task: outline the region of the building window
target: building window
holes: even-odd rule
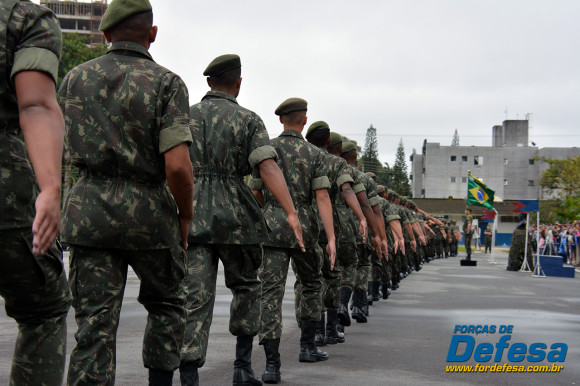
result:
[[[507,186],[508,184],[508,180],[506,179],[504,179],[504,186]]]
[[[529,165],[534,165],[534,159],[529,159]]]
[[[535,186],[535,181],[533,180],[528,180],[528,186]]]
[[[483,165],[483,156],[474,156],[474,165]]]
[[[518,223],[519,221],[519,216],[500,216],[500,222],[505,223]]]
[[[414,180],[413,179],[413,175],[411,173],[409,177],[410,181]]]
[[[421,189],[421,195],[425,195],[425,189]]]
[[[508,165],[508,159],[504,159],[504,165]]]
[[[460,159],[464,162],[467,162],[467,156],[463,155],[465,156],[461,156],[462,159]]]
[[[450,181],[451,183],[455,183],[456,181],[456,177],[450,177]]]
[[[467,177],[462,177],[462,183],[467,183]]]
[[[455,155],[451,155],[450,157],[450,161],[453,162],[457,161],[456,160],[456,156]]]

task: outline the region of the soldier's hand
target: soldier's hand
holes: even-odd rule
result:
[[[192,215],[183,215],[179,212],[178,216],[181,238],[181,244],[184,249],[187,250],[188,246],[188,237],[190,224],[193,217]]]
[[[60,228],[60,186],[59,189],[47,190],[41,192],[38,196],[35,203],[36,213],[32,227],[33,239],[33,254],[38,255],[43,255],[55,239],[59,232]]]
[[[412,240],[410,243],[412,251],[415,252],[416,252],[417,245],[416,240]]]
[[[368,225],[365,218],[361,222],[360,220],[359,231],[360,233],[363,238],[363,242],[365,242],[366,243],[368,235]]]
[[[396,254],[398,252],[399,248],[399,241],[395,241],[394,244],[394,253]]]
[[[381,248],[382,256],[386,259],[384,260],[388,261],[388,245],[386,240],[382,240],[381,243]]]
[[[306,252],[302,235],[302,228],[299,221],[297,214],[296,215],[295,213],[288,216],[288,222],[291,229],[294,233],[297,241],[302,251],[302,252]]]
[[[379,255],[381,254],[381,240],[379,236],[377,235],[373,235],[371,242],[373,250]]]
[[[405,248],[404,239],[401,239],[399,240],[401,253],[404,255],[405,253]]]
[[[335,241],[333,240],[327,243],[326,247],[326,251],[328,255],[330,263],[330,267],[332,271],[334,268],[335,263],[336,259],[336,248]]]

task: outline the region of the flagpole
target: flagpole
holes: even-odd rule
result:
[[[524,260],[521,267],[520,272],[531,272],[531,270],[527,261],[527,257],[528,237],[528,231],[529,217],[529,213],[530,212],[526,213],[526,220],[525,239],[525,243]]]
[[[488,260],[488,263],[493,264],[498,264],[495,260],[495,241],[496,237],[497,221],[499,217],[498,215],[498,211],[494,208],[493,209],[495,213],[492,230],[492,239],[491,252],[491,256]]]
[[[536,245],[538,245],[536,257],[536,262],[534,268],[534,270],[531,276],[535,278],[546,278],[546,276],[541,266],[540,260],[539,247],[539,241],[540,219],[540,212],[538,208],[537,217],[537,227],[536,238],[537,242]]]

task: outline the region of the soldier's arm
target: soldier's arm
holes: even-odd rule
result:
[[[188,246],[187,241],[190,223],[193,217],[193,170],[189,155],[188,143],[182,143],[164,152],[166,178],[170,189],[178,208],[178,216],[182,241],[182,245],[186,250]]]
[[[334,267],[336,256],[336,250],[334,229],[332,211],[332,207],[330,199],[328,193],[328,189],[319,189],[315,191],[317,204],[319,210],[319,214],[322,221],[325,232],[327,236],[328,243],[326,248],[330,261],[331,271]]]
[[[260,171],[260,175],[263,182],[279,203],[287,215],[290,228],[292,229],[299,245],[302,251],[305,252],[305,249],[302,236],[302,229],[285,180],[284,176],[276,163],[273,159],[269,158],[259,163],[258,167]]]
[[[54,81],[49,75],[43,72],[31,71],[22,71],[15,75],[14,81],[18,104],[20,124],[30,158],[38,183],[40,191],[35,203],[36,213],[32,228],[33,236],[33,254],[42,255],[52,243],[58,234],[60,227],[61,166],[63,149],[64,123],[61,111],[56,98],[56,89]]]
[[[378,230],[381,241],[381,250],[384,257],[388,262],[388,247],[386,234],[384,218],[380,206],[377,204],[372,207],[372,209],[376,219],[377,225]]]
[[[399,246],[399,248],[403,254],[405,254],[405,250],[404,239],[402,231],[402,228],[400,220],[390,221],[391,230],[393,231],[393,236],[396,236],[398,240]]]
[[[363,190],[355,194],[361,207],[363,214],[372,233],[372,238],[371,242],[374,249],[377,253],[380,253],[381,247],[380,242],[380,238],[377,225],[375,216],[371,207],[369,203],[368,198],[365,191]]]
[[[425,238],[419,223],[417,222],[415,222],[411,224],[412,228],[418,236],[419,242],[422,245],[426,245],[426,243]]]
[[[368,226],[360,205],[354,192],[351,187],[350,183],[344,183],[341,187],[341,192],[342,196],[347,204],[353,211],[357,217],[360,223],[359,228],[359,232],[363,236],[363,240],[365,243],[367,238],[368,232]]]
[[[410,244],[413,251],[416,251],[416,242],[412,228],[410,223],[408,224],[404,224],[404,227],[407,234],[410,240]]]

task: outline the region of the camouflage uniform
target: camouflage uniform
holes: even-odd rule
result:
[[[507,270],[512,271],[517,271],[521,269],[524,260],[524,256],[526,248],[526,240],[525,219],[523,225],[520,223],[513,233],[509,252]],[[531,236],[528,236],[527,255],[528,266],[532,272],[534,268],[533,261],[533,256]]]
[[[38,190],[34,173],[26,155],[25,145],[21,138],[18,107],[12,78],[19,72],[28,70],[46,72],[56,82],[57,70],[61,47],[61,34],[57,18],[47,9],[31,3],[12,0],[3,0],[0,5],[0,146],[0,246],[1,250],[0,293],[5,301],[6,314],[16,320],[18,328],[9,385],[61,385],[64,371],[66,344],[66,317],[70,304],[70,295],[62,261],[62,252],[55,242],[43,256],[35,256],[32,252],[32,225],[35,214],[35,202]]]
[[[186,289],[188,314],[184,346],[182,352],[182,364],[190,363],[197,367],[204,366],[216,292],[216,284],[219,259],[224,265],[226,286],[233,292],[229,330],[235,336],[255,336],[259,330],[260,298],[261,285],[258,279],[258,269],[262,261],[263,254],[260,242],[267,238],[266,225],[260,207],[243,179],[262,161],[277,157],[261,118],[253,112],[239,105],[235,97],[222,91],[208,91],[200,102],[192,106],[190,111],[192,135],[197,141],[190,148],[195,181],[194,194],[194,217],[189,235],[189,247],[187,251],[187,276],[184,283]]]
[[[107,54],[78,66],[66,75],[59,90],[66,125],[65,146],[67,160],[78,168],[80,177],[65,200],[62,239],[71,245],[71,286],[78,330],[75,336],[77,344],[71,355],[68,379],[69,384],[109,384],[114,382],[116,333],[128,266],[132,267],[141,280],[139,300],[149,312],[143,347],[143,361],[146,368],[171,371],[179,366],[179,356],[185,324],[184,296],[180,283],[185,273],[185,252],[179,247],[180,235],[176,206],[165,179],[164,153],[177,145],[191,142],[188,115],[188,94],[186,86],[178,76],[155,63],[146,49],[133,42],[119,41],[112,44]]]
[[[387,200],[379,196],[379,205],[382,211],[385,222],[385,229],[387,237],[389,258],[388,262],[381,258],[373,251],[373,268],[372,277],[373,281],[383,281],[383,292],[387,290],[384,285],[389,281],[394,271],[394,262],[395,258],[394,247],[394,238],[390,224],[393,221],[399,221],[400,217],[393,205]]]
[[[282,303],[289,264],[291,258],[296,267],[297,278],[302,286],[302,297],[299,308],[301,320],[317,322],[321,320],[322,300],[322,273],[323,255],[318,242],[318,226],[315,212],[312,205],[316,190],[331,188],[328,176],[328,170],[324,154],[319,148],[305,141],[299,132],[292,130],[284,130],[279,137],[270,140],[279,156],[277,162],[285,178],[303,230],[303,240],[306,252],[301,251],[288,223],[286,214],[270,192],[263,187],[260,179],[253,179],[250,184],[253,190],[263,190],[265,203],[263,212],[268,226],[271,230],[270,237],[265,243],[265,257],[259,273],[262,286],[260,340],[262,344],[266,341],[280,338],[282,327]]]
[[[488,222],[488,225],[484,233],[485,253],[491,252],[492,248],[492,228],[491,230]]]
[[[367,237],[367,242],[364,242],[360,233],[356,232],[357,246],[357,256],[358,258],[356,270],[356,276],[354,288],[354,291],[361,291],[366,293],[368,286],[368,282],[371,269],[371,254],[372,250],[371,243],[371,236]],[[351,167],[355,173],[360,173],[361,178],[364,185],[370,206],[375,208],[379,203],[379,199],[376,184],[371,177],[360,171],[351,165]]]
[[[468,258],[471,256],[471,245],[473,230],[473,225],[471,225],[471,230],[468,234],[467,231],[468,224],[472,224],[473,220],[473,216],[470,214],[466,216],[466,219],[463,225],[464,240],[464,244],[466,249],[466,251]]]

